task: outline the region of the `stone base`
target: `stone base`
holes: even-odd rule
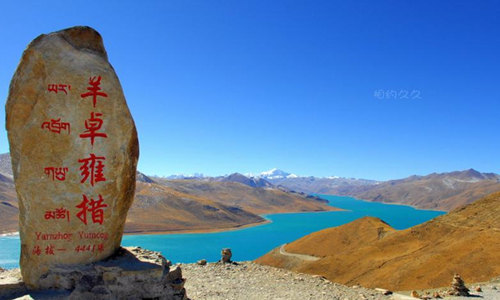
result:
[[[41,290],[34,291],[28,290],[22,281],[18,270],[0,271],[0,299],[20,297],[29,295],[39,299],[56,299],[60,298],[79,299],[142,299],[147,298],[181,300],[187,299],[182,273],[180,267],[170,269],[171,263],[164,258],[159,252],[154,252],[137,247],[119,248],[113,256],[105,260],[91,264],[76,266],[58,266],[54,267],[40,279]]]

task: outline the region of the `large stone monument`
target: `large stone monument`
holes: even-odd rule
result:
[[[139,149],[135,125],[127,106],[119,80],[108,60],[101,36],[94,30],[88,27],[75,27],[38,37],[25,50],[11,83],[6,108],[6,120],[14,178],[19,201],[21,250],[20,266],[24,281],[31,288],[41,287],[40,278],[46,278],[48,270],[75,265],[89,264],[109,257],[119,249],[127,213],[134,196],[136,168]]]

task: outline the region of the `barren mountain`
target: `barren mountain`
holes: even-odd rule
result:
[[[1,173],[8,176],[12,176],[13,172],[12,173],[12,168],[10,154],[8,153],[2,153],[4,154],[0,154],[0,173]]]
[[[358,284],[367,287],[382,287],[394,290],[404,290],[443,287],[447,286],[454,273],[459,273],[468,282],[482,282],[500,275],[500,193],[494,193],[466,206],[460,208],[422,224],[402,231],[396,231],[381,220],[374,218],[363,218],[345,225],[316,232],[283,247],[289,255],[284,255],[280,249],[276,249],[257,260],[258,263],[271,265],[305,273],[322,275],[333,281],[349,285]],[[289,253],[316,256],[319,260],[303,260]]]
[[[233,174],[220,182],[211,180],[202,181],[192,180],[180,180],[174,181],[153,179],[137,171],[137,184],[135,200],[129,212],[125,228],[125,232],[169,232],[210,230],[234,228],[266,221],[257,214],[280,212],[311,211],[334,210],[325,200],[314,197],[285,192],[271,187],[267,181],[250,179],[240,174]],[[0,233],[4,233],[18,231],[18,203],[12,176],[5,172],[11,172],[10,165],[10,157],[6,154],[2,154],[0,158],[1,171],[0,176]]]
[[[378,183],[377,181],[353,178],[333,177],[323,177],[323,178],[311,176],[307,177],[300,177],[296,176],[294,177],[283,177],[268,179],[273,185],[285,187],[290,190],[311,194],[340,194],[347,195],[352,190],[360,190],[369,189]]]
[[[3,233],[18,231],[18,209],[17,198],[14,184],[12,179],[8,175],[0,174],[0,234]]]
[[[176,191],[174,189],[155,183],[137,182],[135,200],[128,214],[127,221],[125,227],[126,232],[168,232],[190,231],[224,229],[233,228],[255,223],[264,222],[264,219],[257,215],[233,206],[229,206],[213,201],[201,196],[196,196]]]
[[[472,169],[445,173],[433,173],[426,176],[412,176],[402,179],[380,182],[361,179],[334,177],[327,178],[307,177],[281,178],[269,180],[275,185],[301,192],[321,194],[330,194],[344,196],[350,196],[371,201],[406,204],[425,209],[449,210],[474,201],[486,195],[500,190],[500,175],[492,173],[481,173]]]
[[[169,180],[155,179],[160,183],[182,193],[204,197],[226,205],[239,207],[243,209],[256,214],[289,212],[334,210],[335,209],[327,205],[327,200],[312,196],[307,196],[296,193],[292,193],[272,188],[254,188],[245,184],[234,182],[220,182],[193,180]]]
[[[262,178],[248,177],[239,173],[234,173],[227,176],[216,177],[212,179],[213,181],[226,182],[237,182],[253,187],[274,187],[271,183],[266,180]]]
[[[347,192],[339,191],[336,194],[353,196],[358,198],[372,201],[394,203],[400,203],[415,206],[420,208],[444,210],[448,211],[460,206],[471,203],[476,200],[489,194],[500,191],[500,175],[489,173],[481,173],[470,168],[469,170],[446,173],[435,173],[425,176],[413,176],[399,180],[394,180],[383,182],[366,189],[361,188],[348,191]]]

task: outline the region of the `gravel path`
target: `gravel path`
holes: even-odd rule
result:
[[[303,260],[308,261],[316,261],[322,258],[319,257],[311,256],[312,255],[300,254],[286,252],[285,248],[286,244],[283,244],[280,248],[279,252],[281,255],[288,256],[296,257]]]
[[[189,298],[193,300],[206,299],[223,299],[235,300],[239,299],[252,300],[261,300],[270,299],[274,300],[337,299],[391,299],[391,296],[384,296],[378,291],[362,288],[351,288],[328,281],[318,276],[295,273],[285,270],[256,264],[252,262],[242,262],[237,265],[229,264],[210,263],[204,266],[193,264],[181,264],[183,275],[187,280],[185,286]]]

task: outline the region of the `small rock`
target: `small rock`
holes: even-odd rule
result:
[[[207,260],[206,259],[202,259],[198,261],[197,262],[198,265],[202,265],[203,266],[207,264]]]
[[[437,291],[433,293],[433,297],[436,298],[442,298],[440,294],[439,295],[439,291],[438,293]]]
[[[224,263],[229,263],[231,262],[232,254],[231,249],[229,248],[223,248],[221,252],[221,262]]]
[[[420,296],[414,289],[411,293],[411,297],[418,298],[420,298]]]
[[[475,287],[475,291],[478,292],[482,292],[482,288],[480,286],[476,286],[478,287]]]
[[[389,295],[393,294],[393,292],[389,290],[381,288],[375,288],[376,291],[380,292],[384,295]]]

